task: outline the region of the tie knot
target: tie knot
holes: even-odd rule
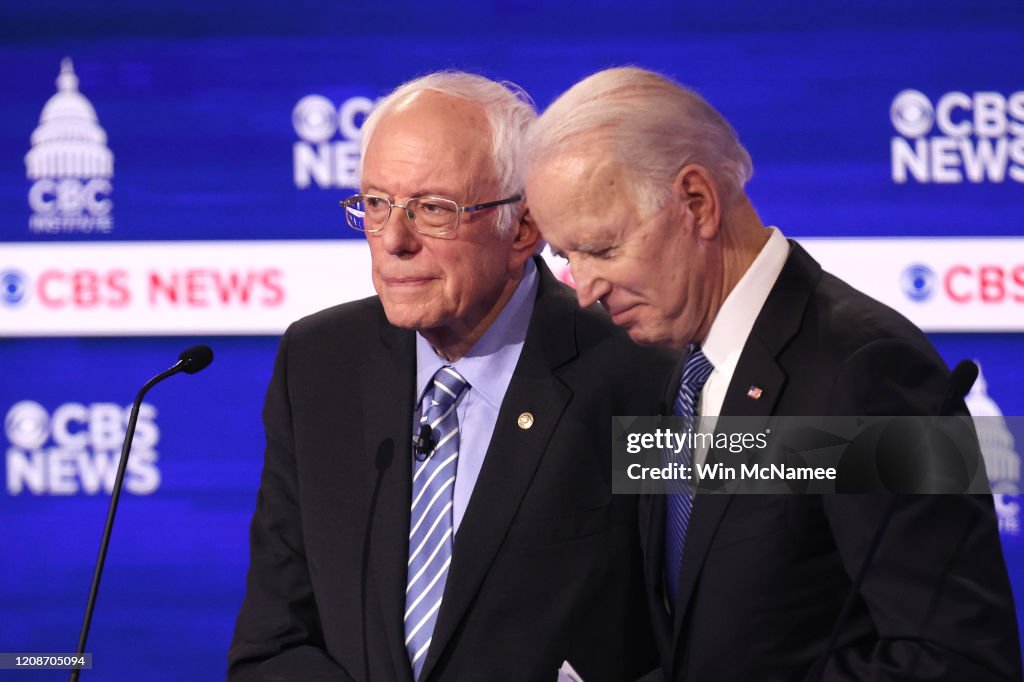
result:
[[[714,369],[713,365],[707,358],[699,347],[693,347],[684,364],[681,385],[689,388],[695,393],[699,392]]]
[[[444,409],[453,404],[464,389],[468,386],[468,382],[452,367],[444,366],[437,371],[432,379],[431,390],[428,394],[432,394],[432,400]]]
[[[692,418],[696,413],[696,408],[698,397],[704,385],[714,368],[712,364],[698,347],[693,347],[684,364],[682,376],[674,405],[674,415]]]

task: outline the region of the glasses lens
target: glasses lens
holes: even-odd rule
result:
[[[345,200],[342,204],[344,207],[347,225],[351,228],[360,231],[365,231],[365,204],[360,195],[358,195]]]
[[[456,230],[458,215],[458,204],[453,201],[444,199],[427,197],[423,198],[411,199],[407,205],[418,230],[428,234],[443,234]]]
[[[369,231],[377,231],[382,229],[388,218],[391,210],[391,202],[386,198],[373,195],[364,194],[362,197],[362,204],[364,215],[364,221],[365,229]]]

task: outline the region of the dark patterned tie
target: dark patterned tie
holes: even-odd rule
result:
[[[689,480],[670,479],[667,488],[667,511],[665,533],[665,572],[670,604],[675,604],[682,558],[688,526],[693,507],[693,488]],[[704,385],[714,368],[698,347],[692,347],[685,363],[678,393],[674,405],[674,415],[682,418],[684,434],[693,430],[694,426],[697,400]],[[679,453],[678,463],[686,467],[692,467],[693,455],[687,442]]]
[[[456,476],[459,445],[459,428],[455,401],[468,384],[452,367],[444,366],[435,374],[430,387],[424,396],[421,426],[430,426],[434,450],[423,462],[415,461],[411,506],[405,623],[406,645],[416,680],[420,675],[430,644],[452,558],[453,536],[453,493]]]

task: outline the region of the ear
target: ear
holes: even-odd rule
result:
[[[694,228],[700,238],[706,240],[713,239],[717,234],[720,225],[722,208],[717,188],[706,168],[696,164],[688,164],[679,171],[673,184],[673,190],[681,206],[685,207],[694,218]]]
[[[519,216],[514,231],[514,238],[512,244],[512,252],[510,256],[510,264],[513,269],[517,269],[523,265],[527,259],[535,253],[540,242],[541,236],[535,221],[527,207]]]

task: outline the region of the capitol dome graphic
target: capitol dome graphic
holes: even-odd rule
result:
[[[1016,534],[1020,532],[1019,504],[1008,500],[1005,495],[1016,495],[1020,494],[1021,459],[1016,451],[1014,438],[1008,427],[1002,411],[988,393],[988,386],[979,365],[979,375],[971,391],[964,400],[973,418],[992,491],[995,497],[1000,529],[1003,533]]]
[[[28,194],[28,202],[32,213],[28,226],[32,232],[44,234],[83,233],[109,233],[113,226],[111,195],[114,157],[107,145],[107,136],[90,101],[79,91],[79,81],[70,58],[64,58],[56,81],[57,91],[44,105],[37,126],[30,136],[31,147],[24,159],[28,178],[33,181]]]
[[[113,176],[113,153],[106,147],[107,137],[99,122],[93,106],[78,90],[79,83],[70,58],[65,58],[62,62],[60,72],[56,80],[57,93],[50,98],[42,109],[38,126],[31,136],[32,149],[27,153],[25,160],[28,177],[33,180],[43,178],[109,178]]]
[[[1019,494],[1021,460],[1014,448],[1014,438],[1008,428],[1001,410],[988,394],[987,383],[983,375],[981,371],[965,402],[974,419],[978,437],[993,492],[1015,494]]]

